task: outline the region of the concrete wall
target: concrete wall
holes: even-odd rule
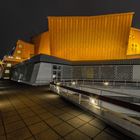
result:
[[[44,63],[40,63],[32,64],[34,63],[30,63],[28,64],[20,65],[12,70],[12,77],[11,79],[15,81],[21,82],[32,85],[40,85],[49,84],[52,80],[52,64]]]
[[[72,69],[73,71],[72,66],[65,66],[65,64],[62,68],[62,77],[60,78],[65,79],[72,79]]]
[[[132,81],[133,79],[133,65],[101,65],[97,66],[74,66],[73,69],[73,78],[76,79],[87,79],[104,80],[112,80],[121,81],[125,80],[128,81]]]
[[[40,63],[35,65],[39,65],[38,73],[35,81],[35,85],[42,85],[49,84],[52,80],[52,64],[44,63]]]
[[[108,65],[88,66],[73,66],[56,64],[41,62],[39,63],[26,63],[22,65],[20,65],[15,68],[14,69],[12,75],[12,79],[16,81],[19,81],[28,83],[32,85],[40,85],[49,84],[52,80],[53,82],[53,77],[55,74],[55,78],[56,80],[71,79],[82,79],[99,80],[103,80],[110,81],[108,80],[117,81],[140,81],[140,65]]]
[[[133,80],[140,81],[140,65],[134,65],[133,68]]]

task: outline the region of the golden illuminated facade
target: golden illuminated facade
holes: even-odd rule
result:
[[[33,38],[32,41],[35,45],[35,54],[46,54],[50,55],[50,43],[49,32],[45,32],[43,33],[38,35]]]
[[[13,55],[7,56],[8,55],[4,56],[3,60],[4,66],[3,76],[5,79],[9,79],[10,75],[10,70],[12,66],[25,60],[30,59],[33,55],[34,57],[34,45],[20,40],[18,40],[16,46],[15,50],[14,51]]]
[[[50,41],[50,45],[51,55],[62,58],[74,61],[85,60],[108,60],[121,59],[125,59],[127,58],[126,51],[127,53],[128,40],[132,21],[133,13],[124,13],[122,14],[114,14],[99,16],[75,16],[53,17],[49,17],[48,19],[49,23]]]
[[[19,40],[18,41],[16,47],[12,56],[4,56],[3,62],[14,65],[23,61],[29,59],[33,56],[40,54],[45,54],[73,61],[86,61],[91,60],[89,61],[100,60],[112,60],[125,59],[140,58],[140,29],[131,28],[132,19],[134,13],[130,12],[129,13],[113,14],[97,16],[48,16],[48,27],[49,31],[44,32],[32,38],[32,44]]]
[[[139,54],[140,56],[140,30],[135,28],[131,28],[129,38],[128,48],[127,51],[127,55],[131,57],[132,56],[136,55],[137,58]]]
[[[3,61],[6,62],[6,61],[10,62],[10,60],[13,64],[17,64],[16,63],[24,61],[24,60],[29,59],[33,56],[34,56],[34,45],[20,40],[18,40],[16,46],[15,50],[14,51],[13,55],[7,56],[4,57]]]
[[[13,56],[18,59],[18,58],[21,59],[28,59],[32,57],[33,55],[34,57],[34,45],[20,40],[18,40],[15,51],[14,52]]]
[[[38,36],[33,37],[32,41],[35,46],[35,55],[40,54],[46,54],[73,61],[77,61],[98,60],[111,60],[126,59],[139,58],[140,50],[139,44],[140,36],[140,30],[131,27],[132,19],[134,13],[131,12],[129,13],[113,14],[97,16],[52,16],[48,17],[48,25],[49,31],[38,35]]]

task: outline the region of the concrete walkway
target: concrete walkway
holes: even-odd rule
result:
[[[65,140],[88,140],[92,139],[97,140],[122,140],[127,139],[127,140],[131,139],[112,128],[108,126],[104,123],[98,119],[96,117],[84,112],[78,108],[64,100],[57,95],[53,93],[49,92],[47,87],[33,87],[9,81],[0,81],[0,140]]]

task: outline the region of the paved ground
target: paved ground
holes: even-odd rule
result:
[[[49,92],[47,87],[32,87],[11,82],[4,81],[0,81],[0,140],[58,140],[87,140],[91,139],[98,140],[120,140],[129,139],[129,138],[108,126],[94,116],[86,113],[61,98],[57,95],[53,93]]]

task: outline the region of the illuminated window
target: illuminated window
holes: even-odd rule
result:
[[[5,73],[10,73],[10,70],[5,70]]]
[[[4,79],[10,79],[10,77],[4,77]]]
[[[135,37],[136,36],[132,35],[132,39],[135,39]]]
[[[22,58],[20,57],[16,57],[17,60],[18,58],[18,60]]]
[[[11,67],[11,63],[7,63],[7,67]]]
[[[17,53],[20,54],[21,54],[21,50],[18,50]]]
[[[14,56],[9,56],[7,57],[12,59],[13,57]]]
[[[19,44],[19,48],[22,48],[22,46],[23,45]]]

